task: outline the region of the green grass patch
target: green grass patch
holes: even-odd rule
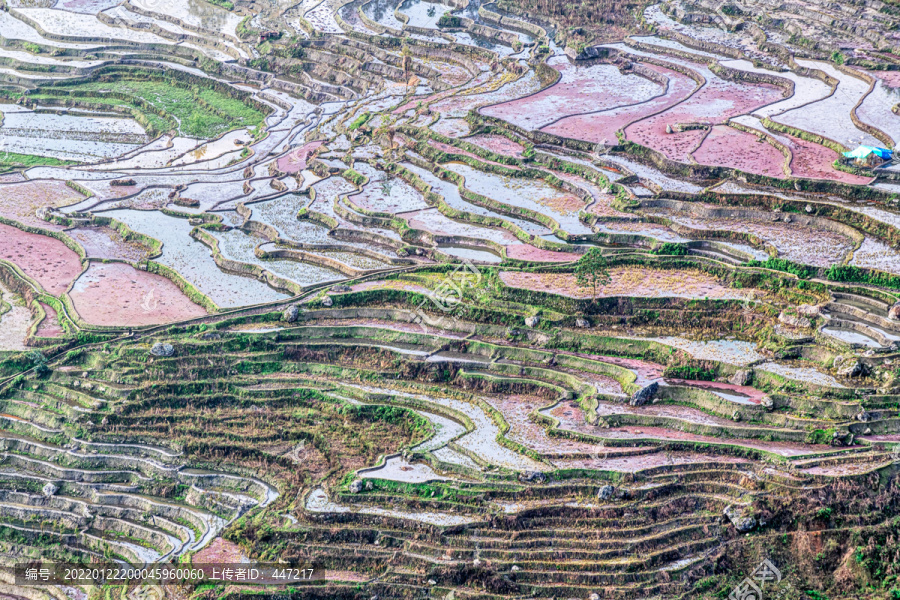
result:
[[[77,97],[88,103],[103,106],[128,108],[139,122],[153,135],[173,129],[186,136],[209,139],[231,130],[243,127],[254,128],[264,122],[265,114],[241,100],[212,89],[176,84],[169,80],[131,80],[123,78],[110,81],[92,81],[58,88],[68,92],[72,96],[58,96],[53,88],[44,88],[28,96],[33,100],[57,102],[70,97]],[[155,110],[150,110],[142,106],[142,100]]]
[[[355,119],[348,128],[351,132],[352,131],[356,130],[365,125],[371,118],[373,114],[367,112]]]
[[[0,153],[0,172],[21,168],[28,168],[36,166],[62,166],[76,164],[76,162],[41,156],[15,153]]]

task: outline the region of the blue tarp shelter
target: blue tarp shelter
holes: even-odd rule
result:
[[[862,145],[852,151],[843,153],[843,156],[848,158],[865,160],[874,154],[875,155],[883,160],[891,160],[894,151],[888,149],[870,146]]]

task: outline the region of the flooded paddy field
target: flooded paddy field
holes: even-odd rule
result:
[[[865,5],[771,5],[764,20],[742,0],[720,7],[670,0],[638,8],[587,2],[559,8],[542,2],[390,0],[260,2],[149,0],[7,0],[0,17],[0,556],[5,562],[110,560],[135,567],[158,562],[309,563],[316,581],[291,593],[326,598],[722,598],[758,567],[758,540],[776,540],[767,557],[783,574],[784,594],[834,599],[890,593],[896,522],[900,316],[896,162],[881,162],[900,137],[892,9]],[[165,600],[169,585],[24,587],[6,580],[3,594],[31,600]],[[177,596],[229,600],[248,592],[272,599],[279,587],[180,586]],[[885,149],[857,160],[842,155],[861,145]]]
[[[699,272],[679,271],[671,272],[638,268],[623,267],[609,269],[610,283],[597,288],[597,297],[610,297],[614,296],[658,298],[671,297],[697,299],[707,298],[716,299],[741,299],[747,297],[747,292],[727,288],[713,278]],[[508,286],[558,294],[574,298],[588,298],[594,292],[585,286],[579,286],[575,276],[566,274],[510,272],[501,272],[500,278]]]
[[[161,276],[141,271],[122,263],[94,263],[77,280],[69,294],[78,313],[88,323],[103,326],[122,326],[129,325],[140,326],[179,321],[205,315],[206,311],[194,303],[171,281]]]

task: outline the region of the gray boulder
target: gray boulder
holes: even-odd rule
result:
[[[157,357],[171,357],[175,355],[175,349],[173,345],[161,343],[157,343],[153,345],[150,351],[150,355]]]
[[[532,328],[537,327],[540,321],[540,318],[536,316],[530,316],[532,317],[527,317],[525,320],[525,325],[528,327]]]
[[[890,307],[888,315],[889,319],[894,320],[900,320],[900,301]]]
[[[790,327],[803,328],[809,328],[812,324],[808,318],[788,314],[783,312],[778,316],[778,321]]]
[[[591,326],[590,322],[586,319],[582,318],[578,318],[577,320],[576,318],[576,326],[580,328],[588,328]]]
[[[746,533],[753,529],[756,525],[756,519],[753,517],[746,514],[746,509],[742,507],[735,507],[734,505],[730,505],[724,509],[724,514],[740,533]]]
[[[345,284],[337,284],[330,288],[331,291],[337,293],[345,293],[351,291],[351,287]]]
[[[330,307],[333,305],[333,301],[331,297],[327,295],[326,295],[321,299],[321,304],[326,307]]]
[[[605,501],[611,499],[615,492],[615,487],[611,485],[606,485],[601,487],[599,491],[597,496],[599,500]]]
[[[750,369],[741,369],[734,373],[728,381],[734,385],[741,386],[745,386],[750,384],[753,378],[753,371]]]
[[[798,306],[798,311],[799,315],[803,317],[814,318],[820,315],[820,309],[818,306],[806,304]]]
[[[768,395],[764,395],[761,399],[761,405],[768,411],[774,410],[774,402],[772,398]]]
[[[832,440],[830,445],[836,447],[852,446],[855,435],[848,430],[837,430],[834,431]]]
[[[297,321],[299,317],[300,311],[298,306],[295,304],[288,307],[284,312],[282,316],[283,320],[288,323],[293,323]]]
[[[846,359],[841,361],[837,369],[837,374],[842,377],[859,377],[865,375],[866,370],[865,365],[856,359]]]
[[[360,493],[363,489],[363,482],[360,480],[355,480],[351,482],[348,488],[350,492],[354,494]]]
[[[633,395],[630,401],[630,406],[641,406],[650,403],[658,392],[659,388],[658,382],[653,382],[640,390]]]
[[[547,475],[540,471],[525,471],[523,474],[519,475],[519,480],[524,482],[533,483],[545,483],[547,480]]]
[[[43,486],[42,491],[42,495],[46,497],[52,496],[56,494],[59,488],[58,486],[52,483],[48,482]]]

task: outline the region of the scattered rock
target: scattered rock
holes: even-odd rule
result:
[[[348,488],[349,492],[355,494],[360,493],[363,489],[363,482],[360,480],[355,480],[351,482]]]
[[[367,480],[365,483],[365,490],[369,491],[373,490],[374,486],[372,481],[371,480]]]
[[[326,307],[330,307],[333,305],[333,301],[331,297],[327,295],[326,295],[321,299],[321,304]]]
[[[521,570],[519,566],[515,565],[514,564],[511,568],[512,573],[513,572],[517,572]]]
[[[742,419],[742,415],[739,410],[735,410],[732,414],[732,420],[736,422],[740,422]]]
[[[615,491],[615,487],[611,485],[606,485],[601,487],[597,494],[598,499],[603,500],[608,500],[613,497]]]
[[[540,321],[540,318],[536,316],[530,316],[532,317],[527,317],[525,320],[525,325],[528,327],[532,328],[537,327]]]
[[[594,592],[589,595],[588,600],[600,600],[600,597],[598,593]]]
[[[808,328],[812,325],[809,319],[800,316],[792,315],[782,312],[781,312],[778,318],[780,322],[791,327],[804,328]]]
[[[351,291],[351,287],[345,284],[339,284],[331,287],[330,291],[338,293],[345,293]]]
[[[857,377],[864,376],[866,372],[865,365],[856,359],[848,359],[840,361],[840,365],[837,368],[837,374],[842,377]]]
[[[805,206],[805,210],[808,214],[813,212],[814,209],[813,209],[812,205],[808,204]]]
[[[869,422],[872,418],[872,414],[866,411],[862,411],[856,415],[856,419],[861,422]]]
[[[547,476],[545,473],[538,471],[525,471],[524,473],[519,475],[519,480],[524,482],[533,483],[545,483],[547,480]]]
[[[431,579],[430,578],[427,582],[428,585],[430,586],[434,586],[438,583],[435,580]]]
[[[296,322],[299,317],[300,311],[298,306],[295,304],[288,307],[284,312],[282,317],[284,321],[288,323],[292,323]]]
[[[221,339],[221,334],[220,334],[216,332],[207,332],[202,334],[201,333],[200,339],[205,340],[216,340]]]
[[[854,435],[847,430],[837,430],[833,433],[833,437],[831,442],[831,446],[839,447],[846,446],[851,446],[853,443]]]
[[[801,316],[810,318],[814,318],[820,315],[820,307],[813,305],[803,304],[798,307],[798,312]]]
[[[900,320],[900,301],[890,307],[888,314],[889,319],[894,320]]]
[[[728,381],[733,385],[742,386],[746,386],[750,384],[753,378],[753,371],[750,369],[741,369],[736,372],[730,377]]]
[[[743,533],[748,532],[756,526],[756,520],[754,517],[746,515],[746,508],[730,505],[723,510],[725,515],[734,526],[738,532]]]
[[[480,567],[482,563],[482,561],[481,560],[476,558],[476,559],[473,560],[473,566],[478,567]]]
[[[48,482],[43,486],[42,491],[42,495],[46,497],[50,497],[56,494],[59,488],[58,486],[50,482]]]
[[[774,410],[774,402],[772,398],[768,395],[764,395],[761,399],[760,405],[768,411]]]
[[[641,406],[647,404],[652,401],[658,391],[659,387],[658,382],[653,382],[640,390],[633,395],[630,401],[630,406]]]
[[[872,433],[872,429],[867,427],[863,432],[864,435],[871,435]]]
[[[586,319],[582,318],[578,318],[577,320],[576,318],[576,326],[580,328],[588,328],[591,326],[590,322]]]
[[[150,355],[157,357],[171,357],[175,355],[175,349],[173,345],[161,343],[157,343],[153,345],[150,351]]]

